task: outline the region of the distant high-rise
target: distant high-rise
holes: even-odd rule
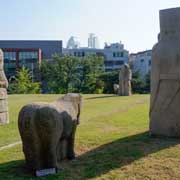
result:
[[[91,33],[89,34],[88,43],[88,48],[97,48],[95,49],[99,48],[99,46],[98,37],[94,35],[96,34]]]
[[[67,43],[67,49],[72,49],[79,48],[80,47],[80,43],[77,37],[71,36]]]

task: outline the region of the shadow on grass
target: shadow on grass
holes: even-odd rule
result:
[[[159,151],[167,148],[172,147],[180,143],[180,139],[164,138],[157,138],[149,137],[148,132],[134,135],[119,139],[110,143],[101,146],[97,148],[83,154],[78,157],[75,161],[69,162],[64,162],[62,171],[56,175],[47,177],[44,179],[62,179],[66,180],[71,179],[76,180],[83,180],[97,177],[101,175],[105,174],[114,169],[119,168],[132,163],[134,161],[147,156],[147,155],[155,153]],[[32,176],[25,175],[25,172],[20,170],[25,161],[14,161],[16,162],[11,162],[4,164],[0,164],[0,177],[3,177],[3,179],[8,179],[4,177],[9,175],[15,179],[20,179],[18,180],[25,179],[33,179]]]
[[[118,97],[118,95],[117,95],[113,94],[115,95],[110,95],[102,96],[98,96],[98,95],[94,97],[84,98],[87,100],[99,99],[103,98],[107,98]]]

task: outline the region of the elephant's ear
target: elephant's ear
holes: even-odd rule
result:
[[[80,110],[80,105],[78,103],[78,108],[77,121],[77,125],[81,124],[80,123],[80,112],[79,108]]]
[[[78,108],[77,121],[77,125],[81,124],[80,123],[80,117],[81,109],[82,101],[82,97],[80,95],[80,100],[78,104]]]

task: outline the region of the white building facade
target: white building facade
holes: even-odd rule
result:
[[[80,58],[85,56],[86,55],[91,54],[95,54],[101,56],[103,56],[105,61],[105,67],[106,71],[119,70],[122,65],[126,63],[128,63],[129,53],[128,51],[124,49],[124,46],[121,42],[119,43],[105,44],[104,49],[88,48],[89,47],[82,48],[84,47],[72,49],[63,49],[63,54],[74,55],[72,56],[80,57]]]
[[[135,54],[130,54],[129,59],[129,61],[132,66],[134,72],[139,72],[142,79],[145,79],[146,75],[150,72],[151,68],[152,52],[152,50],[148,50],[140,52],[139,52]]]

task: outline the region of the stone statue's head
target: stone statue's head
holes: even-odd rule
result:
[[[124,66],[125,69],[129,69],[129,67],[130,69],[129,64],[125,63]]]
[[[82,96],[80,94],[76,93],[69,93],[67,94],[63,97],[62,98],[63,100],[72,102],[76,111],[77,115],[77,124],[81,123],[80,122],[80,116],[82,105]]]

